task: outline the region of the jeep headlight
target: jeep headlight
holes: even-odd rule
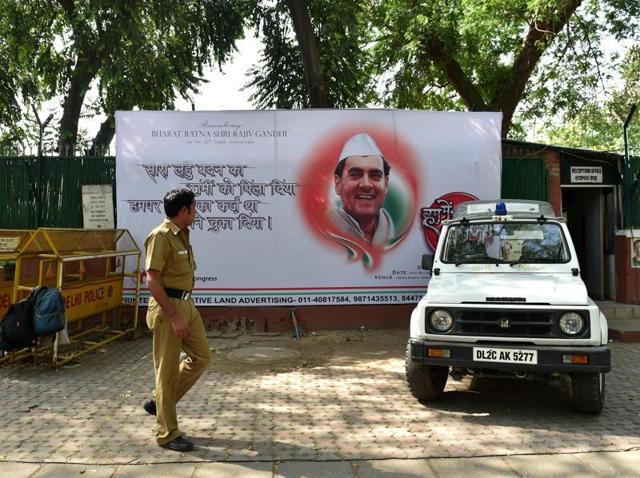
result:
[[[447,310],[441,309],[437,309],[430,314],[429,321],[431,328],[436,331],[440,333],[446,332],[452,328],[454,321],[453,317]]]
[[[567,335],[574,336],[578,334],[583,331],[584,325],[584,321],[581,315],[575,312],[568,312],[563,314],[560,318],[559,322],[559,326],[562,332]]]

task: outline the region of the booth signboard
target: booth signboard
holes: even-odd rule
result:
[[[601,166],[572,166],[570,169],[571,179],[571,183],[576,184],[602,184],[603,180],[603,172]]]
[[[560,162],[561,182],[562,186],[587,187],[595,187],[614,186],[619,184],[619,176],[617,166],[614,161],[607,161],[590,159],[585,157],[576,157],[568,155]]]

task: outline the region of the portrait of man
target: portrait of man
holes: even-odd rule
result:
[[[329,219],[341,231],[352,237],[362,239],[374,246],[383,246],[396,236],[393,221],[390,215],[383,207],[388,190],[390,167],[378,146],[371,136],[366,133],[358,133],[346,141],[338,158],[334,173],[334,183],[335,191],[342,204],[329,210]]]
[[[640,239],[638,239],[633,242],[632,255],[632,267],[635,268],[640,268]]]

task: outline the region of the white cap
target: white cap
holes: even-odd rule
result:
[[[366,133],[358,133],[346,141],[340,154],[338,161],[339,162],[344,159],[351,156],[373,156],[375,155],[383,157],[382,153],[373,139]]]

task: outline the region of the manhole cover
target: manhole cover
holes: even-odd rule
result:
[[[230,360],[247,363],[252,363],[275,362],[300,358],[300,352],[291,349],[279,347],[249,347],[232,351],[226,356]]]

